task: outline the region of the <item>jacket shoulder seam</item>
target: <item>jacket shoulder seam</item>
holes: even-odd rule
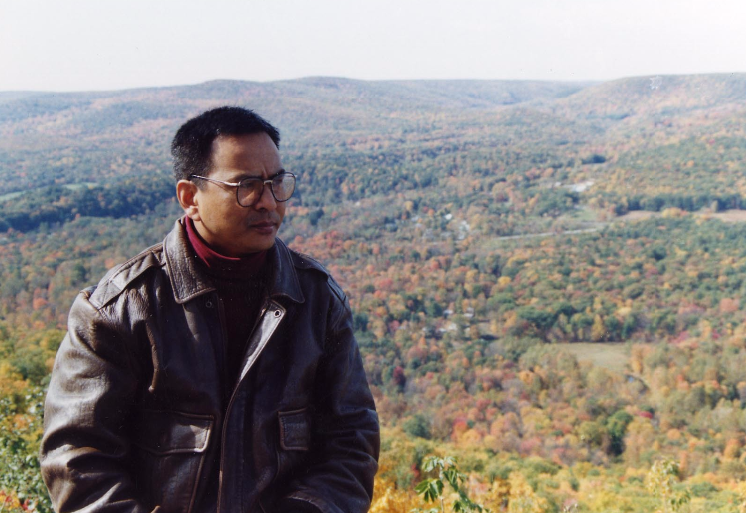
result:
[[[327,269],[316,259],[306,254],[290,249],[291,253],[294,258],[294,265],[299,268],[304,269],[309,269],[317,271],[325,275],[327,284],[333,295],[341,308],[340,313],[333,320],[333,325],[336,325],[346,312],[350,310],[346,294],[342,288]]]
[[[121,325],[114,320],[109,314],[109,312],[106,312],[104,307],[99,307],[91,301],[91,298],[94,287],[90,287],[83,290],[79,294],[79,298],[89,305],[92,309],[99,321],[105,325],[110,331],[117,334],[121,337],[125,335],[121,329]]]
[[[110,270],[95,288],[84,289],[89,292],[88,300],[99,311],[129,288],[132,283],[149,270],[164,265],[163,259],[158,256],[162,253],[162,243],[158,243]]]
[[[305,253],[299,252],[292,249],[288,248],[293,256],[295,257],[293,262],[295,266],[304,269],[311,269],[316,270],[325,274],[329,276],[330,274],[328,270],[317,260],[309,255]]]
[[[306,269],[311,269],[316,270],[326,275],[328,284],[330,288],[339,301],[344,304],[347,298],[346,295],[341,287],[336,281],[329,271],[316,259],[304,253],[303,253],[292,250],[290,251],[298,258],[300,258],[302,264],[307,263],[311,265],[296,265],[296,267],[300,267]]]

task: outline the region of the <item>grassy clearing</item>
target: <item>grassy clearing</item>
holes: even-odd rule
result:
[[[570,220],[583,222],[596,223],[600,222],[599,216],[597,211],[584,205],[581,205],[568,212],[564,215],[559,217],[562,219],[563,218]]]
[[[626,366],[629,359],[629,353],[627,344],[623,343],[608,343],[557,343],[553,345],[574,355],[578,361],[589,361],[594,365],[608,369],[615,372],[622,373],[626,370]]]
[[[67,185],[63,186],[69,190],[73,190],[73,191],[82,189],[87,188],[96,187],[98,184],[95,182],[78,182],[80,183],[69,184],[65,184]]]
[[[18,192],[13,192],[0,195],[0,203],[2,203],[20,196],[25,193],[23,192],[25,191],[16,191]]]
[[[724,222],[737,223],[746,222],[746,210],[725,210],[721,212],[713,212],[708,209],[704,209],[700,211],[686,214],[700,218],[713,219],[718,219]],[[645,220],[654,217],[662,217],[662,212],[638,211],[632,211],[614,219],[614,222],[619,222]]]
[[[718,219],[725,222],[746,222],[746,210],[726,210],[726,211],[715,213],[709,214],[710,217]]]
[[[69,184],[65,184],[64,187],[69,190],[73,191],[88,188],[97,187],[99,183],[93,182],[78,182],[80,183]],[[26,193],[28,191],[17,191],[0,195],[0,203],[2,203],[16,198]]]

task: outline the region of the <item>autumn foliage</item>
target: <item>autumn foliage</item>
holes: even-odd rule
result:
[[[746,511],[746,220],[745,76],[664,77],[661,87],[652,90],[646,77],[595,85],[481,82],[373,83],[320,78],[271,84],[218,82],[185,88],[128,92],[19,97],[0,104],[0,309],[0,511],[49,510],[36,459],[41,428],[41,401],[70,304],[79,289],[95,284],[107,269],[162,239],[180,212],[172,199],[165,142],[185,117],[224,101],[255,106],[283,129],[283,162],[299,179],[298,194],[291,200],[281,235],[293,248],[318,258],[332,273],[349,296],[355,329],[384,430],[381,462],[372,511],[384,513],[426,508],[415,492],[426,456],[456,456],[470,498],[494,512],[555,512]]]

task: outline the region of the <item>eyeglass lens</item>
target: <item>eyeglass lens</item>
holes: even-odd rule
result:
[[[249,178],[241,181],[237,191],[239,204],[246,206],[253,205],[260,198],[264,188],[264,182],[260,179]],[[295,187],[295,177],[291,174],[285,173],[275,177],[271,183],[271,190],[275,200],[280,202],[287,201],[293,194]]]

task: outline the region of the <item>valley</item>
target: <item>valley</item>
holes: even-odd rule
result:
[[[36,469],[43,393],[76,291],[96,283],[106,270],[160,240],[180,214],[174,199],[167,144],[179,122],[206,108],[226,103],[252,107],[281,128],[283,163],[300,178],[280,235],[292,247],[316,257],[335,274],[350,300],[357,335],[385,434],[373,512],[384,513],[422,507],[413,491],[424,455],[456,455],[476,498],[495,511],[645,512],[661,507],[660,497],[647,486],[661,459],[675,463],[674,489],[689,496],[689,512],[738,511],[746,499],[746,148],[746,74],[664,76],[655,90],[646,76],[601,83],[466,81],[369,82],[322,77],[266,83],[219,81],[191,86],[96,93],[0,94],[0,372],[0,469],[0,492],[13,501],[34,500],[38,511],[50,511]]]

